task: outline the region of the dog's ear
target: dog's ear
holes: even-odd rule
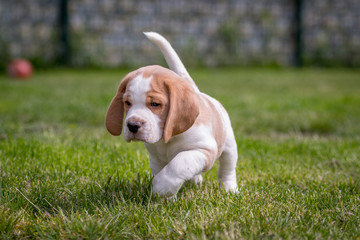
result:
[[[106,120],[106,127],[107,129],[112,135],[117,136],[121,134],[122,130],[124,114],[124,109],[123,96],[126,90],[127,85],[132,78],[133,80],[135,73],[131,72],[121,81],[117,92],[115,96],[112,100],[107,111]]]
[[[185,82],[181,79],[174,79],[177,81],[172,81],[164,82],[168,92],[169,103],[169,107],[168,114],[166,119],[165,124],[163,135],[164,141],[166,143],[174,136],[184,132],[190,128],[194,123],[200,112],[198,104],[198,99],[197,95],[192,88]]]

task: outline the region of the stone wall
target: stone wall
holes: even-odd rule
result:
[[[75,48],[78,53],[74,59],[76,63],[83,64],[84,56],[93,63],[115,66],[120,63],[140,65],[158,62],[162,60],[158,50],[142,35],[142,31],[156,31],[166,36],[187,64],[212,66],[223,65],[256,64],[266,64],[275,62],[281,65],[288,65],[291,61],[293,48],[291,39],[292,7],[291,1],[285,0],[259,0],[255,2],[251,0],[233,1],[206,1],[176,0],[148,1],[144,0],[132,1],[124,1],[108,0],[98,1],[80,0],[73,3],[70,10],[72,31],[75,35],[74,41],[78,43]]]
[[[142,31],[157,31],[169,39],[187,66],[192,65],[216,66],[233,65],[276,65],[287,66],[292,65],[294,56],[293,30],[294,8],[294,1],[288,0],[154,0],[79,0],[69,1],[69,10],[71,33],[71,63],[76,66],[107,66],[159,64],[165,63],[158,49],[142,35]],[[309,64],[351,66],[360,66],[360,0],[304,0],[303,25],[304,61]],[[1,0],[0,5],[0,62],[7,58],[22,56],[30,58],[40,64],[55,63],[58,56],[58,12],[59,0]]]
[[[303,25],[304,59],[306,63],[314,65],[347,66],[360,67],[360,1],[356,0],[344,0],[340,1],[332,0],[304,0],[304,6]]]
[[[0,0],[0,64],[4,64],[12,58],[17,57],[28,57],[37,64],[44,65],[52,64],[57,56],[57,48],[58,42],[56,25],[57,27],[58,9],[57,10],[58,5],[57,0],[38,0],[34,1],[22,0]]]

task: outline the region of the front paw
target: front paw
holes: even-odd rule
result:
[[[201,184],[203,180],[203,176],[202,178],[201,174],[197,175],[196,175],[192,178],[190,179],[192,180],[190,180],[192,184],[197,185],[201,185]]]
[[[219,184],[220,182],[220,187],[223,187],[226,191],[227,192],[238,193],[238,187],[236,181],[220,181]]]
[[[163,173],[164,172],[161,172],[155,176],[153,180],[152,187],[152,191],[154,195],[158,195],[163,198],[170,198],[174,196],[178,191],[182,185],[184,181],[178,178],[173,177]]]

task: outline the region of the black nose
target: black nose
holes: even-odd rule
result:
[[[141,127],[141,123],[139,122],[129,122],[127,125],[128,128],[130,132],[135,133],[133,134],[137,133],[139,128]]]

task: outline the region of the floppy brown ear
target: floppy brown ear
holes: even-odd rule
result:
[[[174,136],[184,132],[190,128],[194,123],[200,111],[197,101],[198,98],[193,89],[181,80],[177,78],[175,83],[171,82],[167,83],[166,85],[168,89],[169,99],[169,109],[167,117],[163,134],[164,142],[166,143]]]
[[[108,109],[106,117],[106,127],[109,132],[113,135],[117,136],[121,134],[122,130],[124,114],[124,109],[123,96],[125,92],[128,83],[133,77],[133,72],[129,74],[121,81],[117,93],[113,99],[112,100]]]

